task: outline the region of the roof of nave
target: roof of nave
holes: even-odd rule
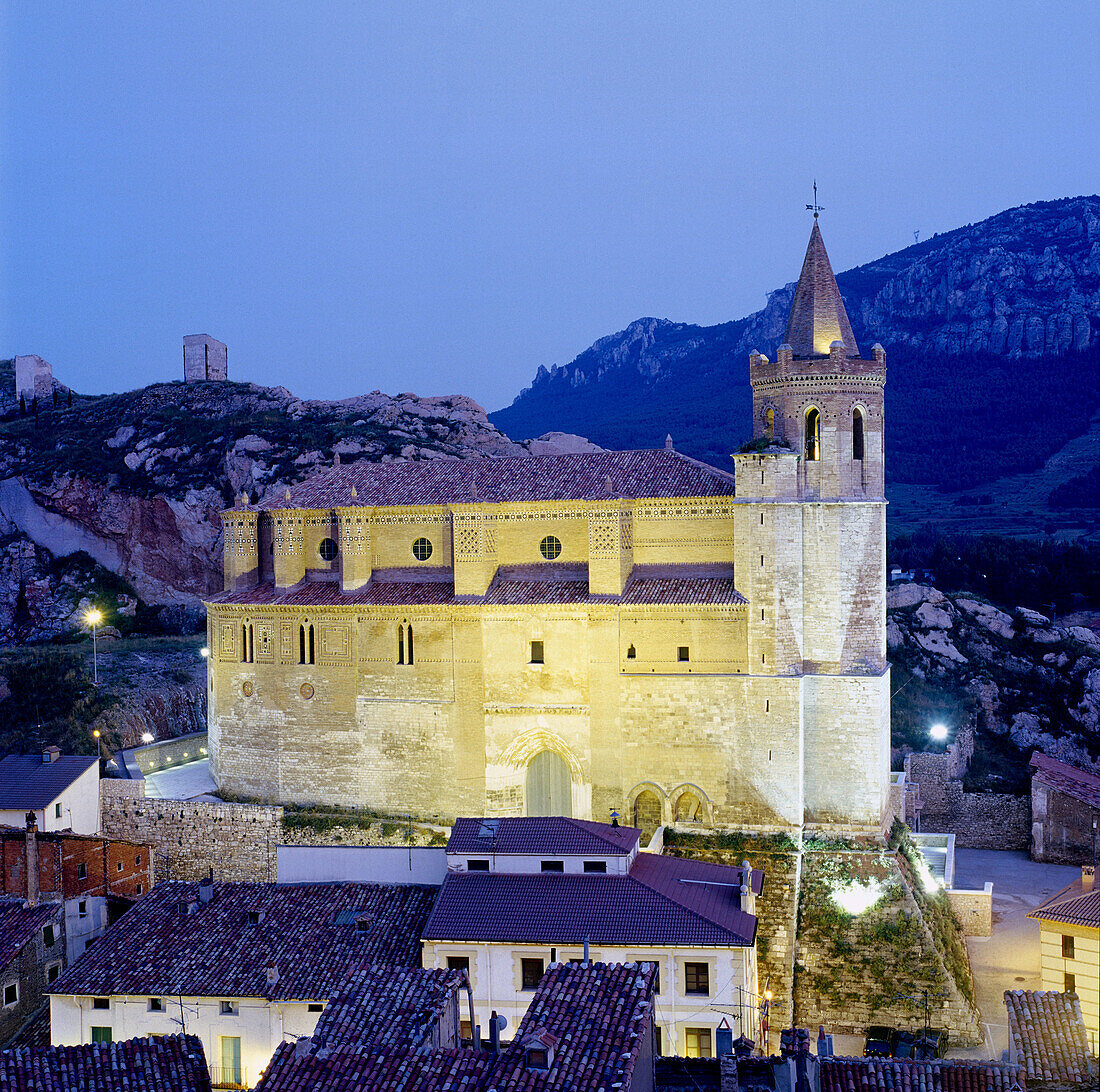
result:
[[[552,563],[498,571],[484,596],[456,596],[452,578],[446,581],[438,579],[438,571],[424,570],[431,578],[391,580],[387,571],[376,571],[365,585],[353,591],[343,591],[336,580],[304,581],[283,590],[269,582],[212,596],[208,603],[244,606],[284,606],[310,608],[333,606],[443,606],[457,604],[480,604],[493,606],[615,604],[630,606],[665,605],[736,606],[747,604],[730,575],[717,569],[709,576],[692,566],[635,566],[621,596],[591,594],[586,579],[562,579]]]
[[[644,946],[730,947],[753,944],[757,918],[741,909],[739,890],[742,869],[644,853],[637,855],[628,875],[549,873],[529,874],[465,872],[448,874],[422,935],[428,940],[577,944],[588,941],[600,946]],[[762,884],[763,874],[754,869],[752,880],[754,890]]]
[[[1038,750],[1031,755],[1030,765],[1034,770],[1033,779],[1094,807],[1100,808],[1100,777],[1074,766],[1048,756]]]
[[[447,846],[447,853],[462,854],[492,853],[496,854],[605,855],[628,855],[639,842],[641,832],[637,828],[617,826],[586,820],[553,816],[549,817],[507,817],[487,819],[462,817],[456,819]]]
[[[263,498],[258,507],[265,510],[292,509],[329,509],[341,506],[411,506],[505,502],[588,501],[615,499],[729,496],[734,495],[734,476],[668,449],[506,457],[482,457],[460,460],[397,460],[381,463],[363,460],[347,465],[337,465],[289,489]]]
[[[1075,994],[1051,991],[1010,990],[1004,992],[1011,1039],[1028,1080],[1083,1083],[1089,1079],[1089,1051],[1080,1002]]]
[[[265,997],[276,1000],[314,1000],[330,998],[338,989],[349,967],[371,964],[417,965],[420,958],[419,936],[437,888],[356,883],[314,884],[215,883],[212,901],[200,901],[198,883],[160,882],[49,988],[52,994],[119,994],[242,997]],[[268,967],[277,968],[276,982],[268,982]]]
[[[635,1067],[647,1046],[653,1011],[656,968],[653,964],[552,964],[543,977],[512,1040],[497,1052],[474,1048],[423,1050],[348,1045],[337,1036],[280,1044],[259,1082],[255,1092],[444,1092],[461,1088],[473,1092],[494,1089],[528,1092],[567,1088],[579,1092],[630,1087]],[[549,1070],[533,1065],[527,1053],[532,1048],[548,1051]]]
[[[839,340],[844,343],[846,357],[859,357],[859,351],[833,271],[815,218],[804,262],[796,288],[785,334],[785,343],[792,345],[796,358],[829,355],[831,342]]]

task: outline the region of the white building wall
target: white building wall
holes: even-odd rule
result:
[[[685,1054],[687,1028],[709,1028],[713,1047],[715,1029],[725,1016],[737,1037],[743,1031],[757,1040],[758,1005],[755,948],[700,948],[592,947],[589,954],[592,962],[655,962],[659,968],[659,991],[656,996],[656,1025],[660,1030],[661,1051],[665,1054]],[[492,1010],[508,1018],[504,1039],[511,1039],[535,992],[522,989],[522,958],[542,959],[548,967],[552,955],[560,962],[583,958],[583,949],[574,945],[505,945],[463,942],[424,941],[423,966],[447,968],[449,957],[467,958],[477,1020],[486,1036]],[[706,996],[685,993],[685,963],[700,962],[708,964],[710,993]]]
[[[99,763],[93,765],[64,791],[56,797],[44,808],[35,809],[39,831],[57,831],[71,829],[78,834],[97,834],[99,829]],[[0,824],[25,828],[28,808],[0,810]]]
[[[393,884],[441,885],[447,874],[447,856],[444,848],[412,847],[278,845],[277,850],[277,883],[336,882],[363,882]]]
[[[64,904],[67,963],[71,964],[83,954],[91,938],[97,938],[105,932],[108,926],[108,913],[107,898],[100,896],[86,896],[66,900]]]
[[[536,855],[477,853],[447,854],[448,870],[453,871],[468,871],[468,861],[473,860],[488,860],[490,873],[523,874],[542,874],[542,861],[562,861],[564,874],[583,874],[585,862],[596,861],[605,863],[607,874],[627,875],[636,855],[636,851],[629,854],[595,854],[572,856],[565,856],[551,852]]]
[[[222,1054],[221,1037],[239,1037],[242,1079],[249,1087],[254,1084],[281,1041],[313,1034],[321,1012],[309,1012],[309,1003],[278,1003],[259,998],[164,997],[165,1012],[149,1012],[149,996],[111,996],[109,1009],[94,1009],[92,996],[53,995],[50,1000],[52,1045],[73,1045],[92,1042],[92,1027],[110,1027],[115,1041],[155,1034],[193,1034],[201,1039],[209,1066],[220,1067]],[[221,1000],[236,1000],[238,1013],[224,1016],[220,1010]]]

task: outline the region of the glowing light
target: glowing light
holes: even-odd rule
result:
[[[93,730],[93,734],[94,738],[99,739],[100,737],[100,731],[98,730]]]
[[[88,625],[95,626],[99,624],[102,620],[103,616],[102,612],[97,608],[92,608],[87,611],[84,616],[85,620]]]
[[[885,887],[880,880],[872,880],[867,882],[855,881],[832,890],[831,897],[836,905],[850,915],[861,915],[874,906],[885,895]]]
[[[766,990],[764,993],[765,1000],[770,1002],[773,998],[773,994],[771,990]]]
[[[929,893],[933,893],[939,889],[941,885],[940,881],[934,876],[923,856],[918,855],[916,861],[915,870],[920,881],[924,889]]]
[[[210,650],[208,646],[203,646],[200,650],[200,654],[204,659],[210,657]]]
[[[154,742],[154,735],[149,732],[144,732],[141,738],[143,742],[147,744]]]
[[[948,734],[948,728],[942,723],[937,723],[931,726],[929,733],[932,739],[938,742],[946,741]]]

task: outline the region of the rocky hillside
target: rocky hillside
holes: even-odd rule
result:
[[[242,492],[253,498],[300,480],[335,459],[458,458],[473,455],[507,455],[593,449],[579,437],[555,434],[519,445],[490,425],[482,408],[466,397],[421,398],[409,393],[391,397],[378,392],[340,401],[301,401],[282,388],[214,382],[158,384],[127,393],[94,398],[77,396],[40,406],[37,417],[10,408],[0,426],[0,530],[7,529],[6,552],[0,556],[0,633],[27,622],[16,617],[20,594],[32,620],[27,635],[41,637],[65,629],[64,620],[75,604],[73,586],[65,587],[57,559],[79,553],[124,580],[141,603],[197,606],[202,596],[220,587],[220,525],[216,514]],[[92,579],[90,570],[72,580]]]
[[[963,593],[949,595],[921,584],[901,584],[888,589],[887,649],[894,668],[893,735],[896,769],[904,752],[928,749],[928,728],[938,720],[955,730],[969,723],[976,729],[977,744],[968,779],[975,787],[1013,791],[1027,787],[1027,759],[1034,748],[1078,766],[1100,772],[1100,633],[1088,626],[1053,622],[1049,617],[1023,607],[1004,611],[979,597]]]
[[[930,239],[837,276],[855,333],[865,351],[878,340],[888,351],[887,473],[891,480],[964,490],[1007,474],[1034,470],[1071,439],[1085,432],[1100,403],[1100,198],[1092,196],[1026,205]],[[679,449],[720,466],[749,434],[751,405],[746,356],[755,347],[771,354],[782,340],[794,283],[772,292],[762,312],[709,328],[647,317],[596,343],[567,365],[539,368],[532,385],[490,419],[513,438],[569,427],[608,447],[655,447],[670,431]],[[1088,466],[1075,475],[1086,480],[1063,490],[1058,503],[1099,505],[1100,498],[1087,489]],[[797,273],[802,256],[792,254],[791,273]]]

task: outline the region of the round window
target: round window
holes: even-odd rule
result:
[[[543,557],[548,560],[553,560],[559,557],[562,547],[560,540],[556,536],[548,535],[541,540],[539,549]]]
[[[327,562],[331,561],[337,556],[337,546],[334,540],[330,538],[324,538],[319,545],[319,553],[322,559]]]
[[[412,546],[412,551],[415,558],[419,561],[426,561],[432,556],[433,548],[431,541],[426,538],[422,537],[415,540]]]

